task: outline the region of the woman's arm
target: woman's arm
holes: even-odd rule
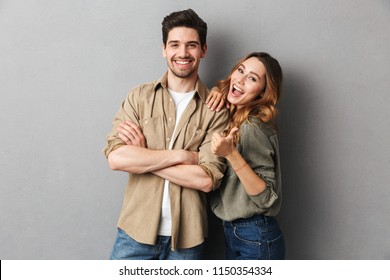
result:
[[[228,160],[236,174],[239,178],[244,187],[245,190],[248,195],[257,195],[263,192],[266,188],[266,184],[264,180],[259,177],[247,163],[238,151],[234,149],[231,154],[230,154],[225,158]]]
[[[225,157],[227,159],[239,178],[244,188],[248,195],[257,195],[263,192],[266,188],[266,182],[255,173],[242,156],[237,150],[233,143],[234,134],[238,131],[238,128],[233,128],[227,137],[223,137],[222,135],[218,134],[214,134],[211,145],[213,153],[219,156]]]

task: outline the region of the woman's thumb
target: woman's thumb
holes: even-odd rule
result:
[[[229,133],[228,138],[232,138],[232,140],[235,134],[236,134],[239,129],[237,127],[233,127]]]

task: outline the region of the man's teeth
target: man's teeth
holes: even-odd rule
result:
[[[187,61],[176,61],[177,64],[186,65],[184,64],[188,64],[191,62]]]

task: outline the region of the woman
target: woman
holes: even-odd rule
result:
[[[229,129],[221,134],[214,134],[211,145],[213,154],[226,158],[228,167],[220,188],[211,193],[211,207],[216,216],[223,220],[226,244],[226,259],[284,259],[285,251],[284,240],[279,226],[275,218],[281,208],[281,180],[278,141],[276,132],[273,124],[277,111],[275,107],[279,98],[282,78],[282,71],[277,60],[266,53],[256,52],[250,54],[241,60],[232,70],[230,74],[225,80],[219,81],[207,101],[208,105],[212,108],[221,108],[220,100],[227,100],[230,104],[230,124]]]

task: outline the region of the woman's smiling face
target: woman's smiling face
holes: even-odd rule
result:
[[[264,94],[266,69],[263,63],[259,61],[256,57],[251,57],[246,60],[232,73],[231,78],[229,91],[228,96],[228,101],[232,104],[237,106],[237,108],[240,108],[260,97]]]

